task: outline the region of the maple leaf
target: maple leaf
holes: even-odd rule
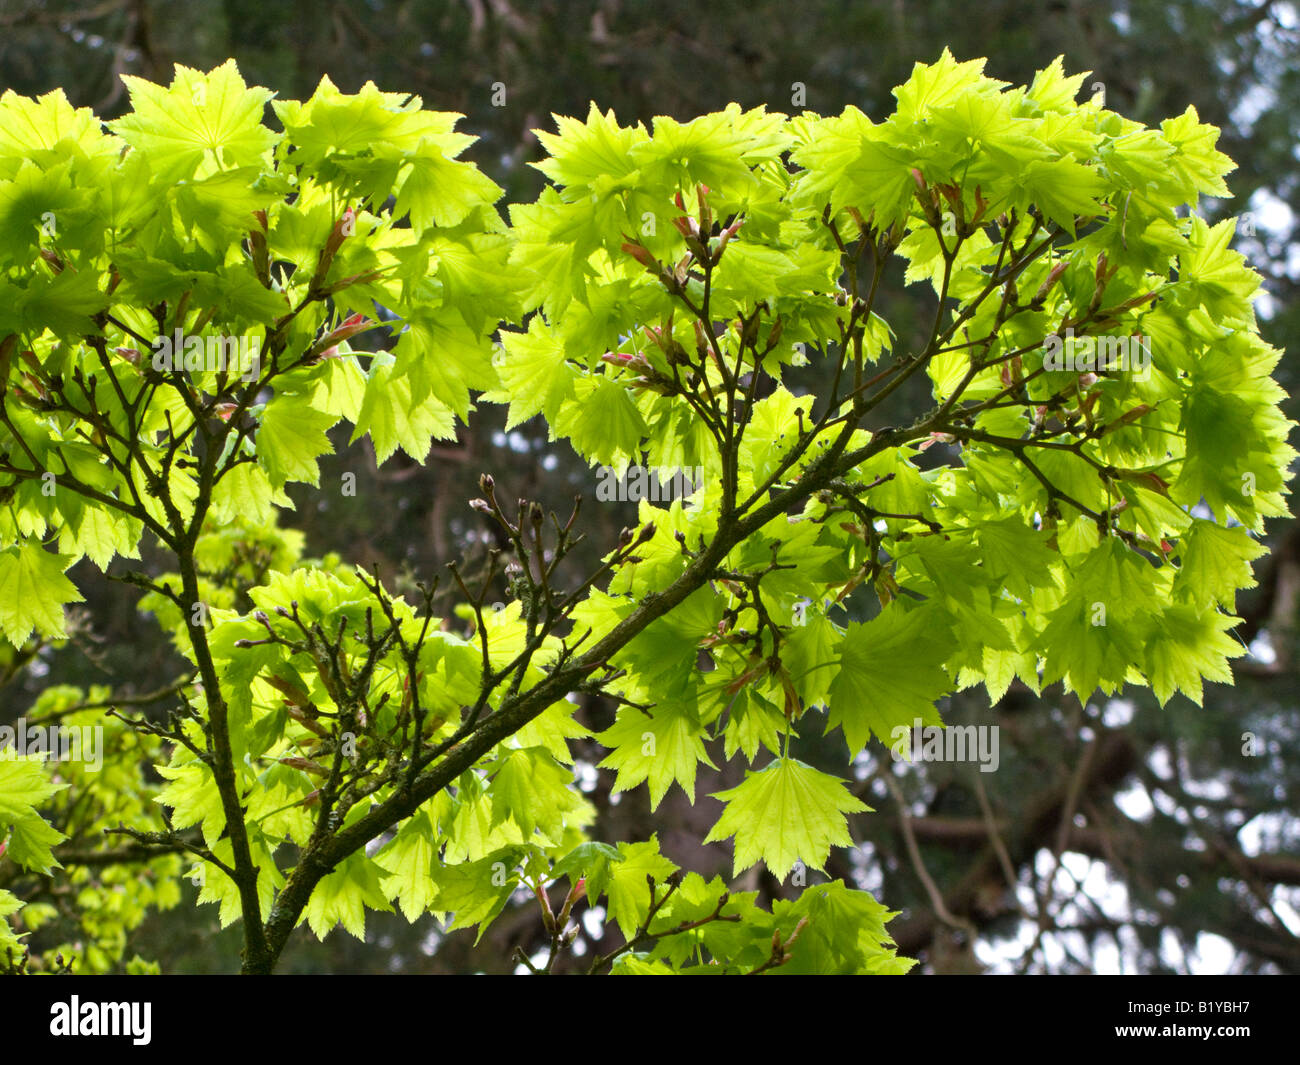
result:
[[[721,817],[705,839],[706,844],[735,836],[734,876],[762,859],[777,880],[783,879],[798,860],[813,868],[822,869],[832,846],[851,846],[845,814],[866,811],[869,807],[849,793],[842,781],[792,758],[776,759],[759,772],[750,772],[739,786],[712,796],[728,804]]]

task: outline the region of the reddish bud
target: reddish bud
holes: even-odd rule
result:
[[[1169,483],[1159,475],[1150,471],[1120,471],[1119,477],[1134,482],[1141,486],[1164,496],[1168,496]]]
[[[702,323],[697,320],[693,322],[696,342],[697,352],[702,358],[709,349],[709,345],[708,338]]]
[[[327,776],[327,771],[316,762],[308,758],[297,756],[291,756],[280,759],[281,764],[318,776]]]
[[[343,341],[357,334],[374,327],[375,323],[361,313],[355,313],[316,342],[309,354],[310,359],[317,360],[338,355],[337,346]]]
[[[354,233],[356,214],[352,207],[347,207],[338,221],[335,225],[330,238],[330,243],[336,251],[340,247],[343,240]]]
[[[713,222],[711,209],[707,203],[706,198],[710,191],[707,185],[701,184],[697,186],[697,200],[699,220],[699,225],[706,233],[711,230]]]
[[[287,715],[300,723],[310,731],[322,738],[327,738],[328,734],[323,726],[319,723],[306,711],[289,700],[283,700]]]
[[[621,249],[626,253],[631,256],[648,270],[653,273],[658,273],[660,269],[659,264],[652,254],[646,248],[639,244],[631,242],[626,242],[621,245]]]
[[[42,381],[32,374],[28,372],[24,371],[21,375],[40,399],[44,400],[48,399],[48,393]]]
[[[370,328],[373,323],[362,313],[355,313],[346,319],[341,325],[331,332],[330,336],[338,340],[342,340]]]
[[[310,705],[310,697],[307,691],[293,679],[275,674],[266,677],[267,682],[283,694],[287,696],[296,704],[300,706]]]
[[[766,350],[770,351],[777,346],[783,334],[784,328],[784,320],[778,316],[775,322],[769,333]]]
[[[1133,423],[1137,421],[1148,413],[1154,408],[1147,404],[1141,404],[1126,412],[1108,426],[1106,431],[1110,431]]]
[[[782,672],[780,679],[782,685],[784,700],[784,716],[789,720],[798,715],[800,704],[798,695],[788,674]]]
[[[925,450],[935,444],[940,443],[946,444],[954,442],[955,437],[949,434],[940,432],[932,432],[927,439],[919,445],[918,450]]]
[[[1068,267],[1068,262],[1059,262],[1052,269],[1047,277],[1037,291],[1034,298],[1034,302],[1041,302],[1047,296],[1051,289],[1059,279]]]
[[[722,233],[719,239],[715,256],[715,261],[720,258],[729,241],[733,239],[743,223],[743,219],[737,219],[733,224],[725,229]]]
[[[323,283],[335,256],[345,239],[354,233],[356,213],[349,206],[334,226],[320,254],[315,273],[312,279],[312,287],[317,287]]]
[[[601,355],[601,360],[608,364],[620,367],[627,367],[633,365],[636,361],[636,356],[626,353],[606,352]]]

